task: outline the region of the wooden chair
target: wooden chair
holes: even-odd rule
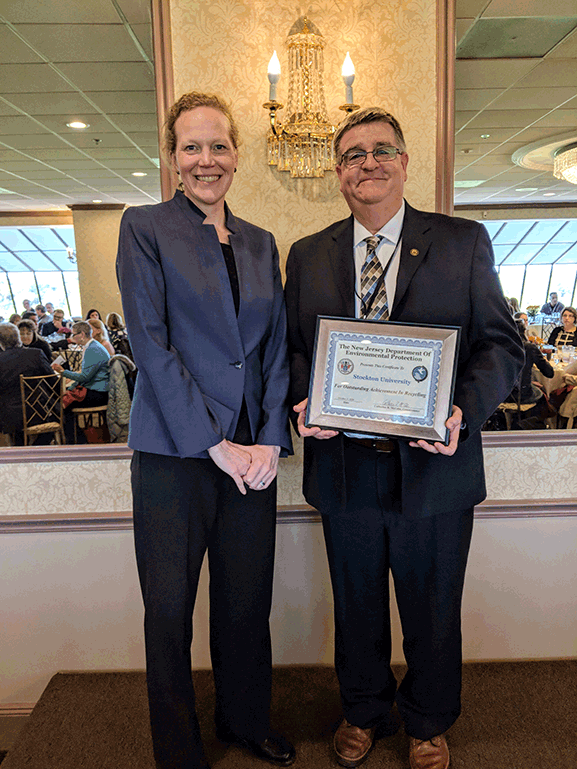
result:
[[[521,414],[530,410],[535,407],[536,403],[522,404],[514,402],[504,402],[498,405],[498,410],[504,413],[506,421],[507,430],[512,430],[512,424],[513,416],[517,415],[518,419],[521,419]]]
[[[58,354],[62,356],[66,361],[66,365],[63,367],[71,371],[80,371],[82,366],[82,361],[83,349],[76,349],[66,348],[58,351]]]
[[[102,438],[98,440],[87,440],[90,442],[107,443],[111,440],[108,431],[106,416],[107,404],[102,406],[84,407],[73,408],[72,411],[74,415],[74,437],[75,445],[77,442],[77,432],[78,428],[85,430],[91,430],[94,435],[100,433]]]
[[[24,446],[29,445],[29,438],[41,434],[53,432],[57,443],[64,444],[62,397],[63,390],[61,377],[54,375],[27,377],[20,375],[20,381],[23,418]]]

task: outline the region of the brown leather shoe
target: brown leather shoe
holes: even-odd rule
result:
[[[419,740],[410,736],[409,755],[409,760],[411,769],[448,769],[450,759],[448,746],[445,736],[442,734],[427,740]]]
[[[336,731],[334,738],[334,749],[336,754],[337,762],[348,769],[353,769],[358,766],[366,759],[372,748],[374,741],[375,727],[365,729],[352,725],[345,718]]]

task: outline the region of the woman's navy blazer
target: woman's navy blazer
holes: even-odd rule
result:
[[[286,339],[286,319],[277,248],[272,234],[234,216],[226,207],[226,222],[239,276],[240,306],[237,318],[227,269],[215,227],[203,224],[204,217],[178,190],[172,200],[160,204],[128,208],[121,221],[117,269],[124,311],[138,374],[130,421],[129,446],[140,451],[180,457],[208,457],[207,449],[225,439],[233,439],[244,395],[254,443],[282,446],[282,455],[293,452],[288,423],[289,372]]]

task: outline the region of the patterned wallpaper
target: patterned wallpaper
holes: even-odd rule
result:
[[[436,4],[434,0],[319,0],[308,3],[260,0],[172,0],[171,9],[175,96],[192,89],[215,92],[228,99],[240,128],[242,142],[238,172],[227,198],[235,214],[274,232],[283,262],[292,242],[348,215],[349,211],[340,194],[335,172],[329,172],[324,179],[291,179],[288,174],[266,164],[266,136],[269,120],[262,104],[268,100],[267,64],[276,48],[283,72],[278,87],[278,100],[286,104],[288,84],[285,40],[294,22],[305,12],[325,38],[325,92],[329,118],[336,124],[344,115],[338,108],[345,100],[345,89],[341,77],[341,65],[348,50],[357,72],[354,88],[354,101],[364,107],[379,104],[397,116],[404,130],[410,157],[406,195],[414,206],[434,210],[436,119]]]
[[[0,464],[0,516],[34,516],[55,513],[64,515],[77,513],[124,512],[131,510],[129,460],[111,461],[9,464]],[[493,501],[504,500],[548,499],[552,500],[577,499],[577,477],[573,470],[577,462],[577,445],[573,446],[485,448],[484,452],[487,478],[488,498]],[[297,442],[295,457],[280,460],[278,505],[296,505],[306,503],[301,493],[301,444]]]

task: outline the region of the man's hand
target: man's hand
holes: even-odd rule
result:
[[[298,413],[298,430],[301,437],[314,437],[321,440],[333,438],[338,435],[338,431],[330,430],[324,430],[318,427],[305,428],[305,422],[306,410],[308,402],[308,398],[293,407],[293,410]]]
[[[251,457],[246,448],[230,442],[224,439],[222,442],[208,449],[208,452],[213,462],[233,479],[242,495],[246,495],[246,490],[244,486],[243,477],[249,469],[251,461]]]
[[[249,453],[251,462],[248,471],[244,474],[243,479],[247,486],[253,490],[261,491],[267,488],[276,477],[280,452],[280,446],[268,445],[257,445],[243,446],[242,449]]]
[[[442,454],[448,456],[452,456],[456,451],[458,444],[463,416],[462,410],[453,404],[451,417],[446,421],[445,426],[450,430],[450,443],[446,446],[438,442],[431,444],[424,440],[414,441],[408,442],[411,447],[419,447],[433,454]]]

